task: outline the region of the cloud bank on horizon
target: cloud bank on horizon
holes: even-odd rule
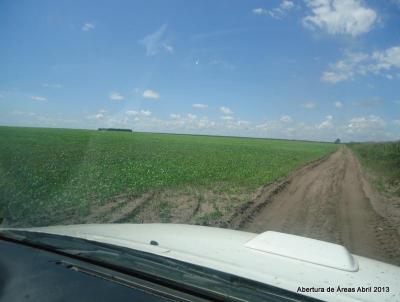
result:
[[[0,65],[4,71],[0,76],[0,125],[84,128],[121,127],[142,131],[263,137],[331,141],[339,137],[344,141],[400,140],[400,39],[397,26],[400,22],[400,5],[397,1],[355,0],[272,0],[264,3],[249,1],[235,3],[225,0],[215,4],[171,2],[158,1],[157,5],[127,1],[102,3],[91,0],[82,5],[65,1],[58,2],[57,7],[49,0],[22,3],[0,2],[0,33],[8,42],[0,51]]]

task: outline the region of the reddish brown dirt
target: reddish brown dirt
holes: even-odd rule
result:
[[[358,160],[347,147],[341,147],[337,152],[319,162],[315,162],[296,171],[287,178],[278,182],[265,187],[256,198],[241,210],[241,214],[234,216],[225,226],[255,232],[262,232],[268,230],[274,230],[342,244],[355,254],[395,264],[400,266],[400,236],[396,229],[400,226],[399,221],[385,215],[384,211],[379,209],[385,208],[383,198],[377,198],[377,193],[371,194],[372,190],[364,176]]]

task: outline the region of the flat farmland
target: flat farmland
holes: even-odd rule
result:
[[[227,220],[236,211],[255,196],[260,188],[288,175],[292,171],[338,150],[335,144],[294,141],[245,138],[144,133],[104,132],[84,130],[0,127],[0,209],[4,225],[15,226],[30,226],[71,223],[105,222],[176,222],[215,225]]]

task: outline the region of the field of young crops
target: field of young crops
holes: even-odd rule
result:
[[[96,204],[102,205],[114,197],[122,194],[136,196],[150,191],[177,188],[189,185],[193,187],[211,188],[218,184],[222,190],[250,192],[287,174],[294,169],[334,151],[338,146],[331,144],[260,139],[140,133],[104,132],[81,130],[22,128],[0,127],[0,208],[8,222],[26,225],[37,225],[55,223],[53,213],[59,213],[63,211],[75,211],[73,215],[87,215],[89,208]]]

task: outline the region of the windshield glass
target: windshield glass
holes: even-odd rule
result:
[[[400,266],[400,85],[400,40],[398,32],[400,21],[400,1],[355,0],[187,1],[49,1],[21,1],[2,0],[0,4],[0,165],[0,223],[3,228],[45,227],[55,225],[121,223],[175,223],[216,227],[258,233],[274,231],[292,234],[343,245],[353,254]]]

